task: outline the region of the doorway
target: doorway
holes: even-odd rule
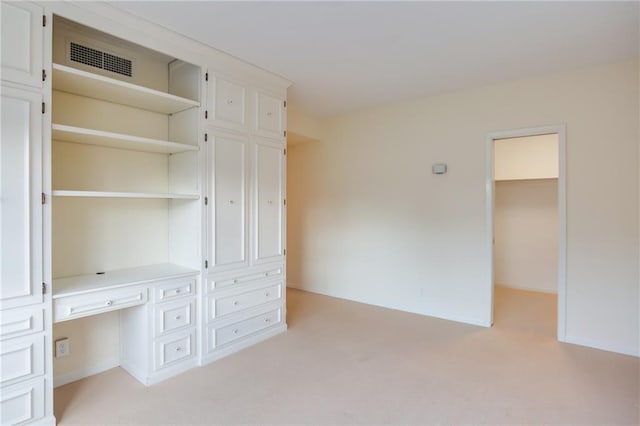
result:
[[[556,335],[559,341],[565,340],[566,290],[566,182],[565,168],[566,140],[564,125],[545,127],[497,132],[487,135],[487,177],[486,181],[487,203],[487,244],[490,255],[489,268],[488,293],[490,297],[490,324],[494,325],[494,320],[518,321],[529,329],[555,325],[548,323],[556,319],[543,313],[552,309],[557,313]],[[557,291],[557,303],[554,295]],[[496,302],[499,308],[496,312]]]

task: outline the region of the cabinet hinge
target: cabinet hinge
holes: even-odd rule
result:
[[[42,23],[43,27],[46,27],[46,15],[43,15]]]
[[[284,100],[284,108],[286,108],[287,104],[286,100]]]
[[[286,249],[283,250],[283,255],[286,255]]]
[[[205,75],[205,81],[208,81],[208,72],[206,72]]]
[[[208,140],[208,135],[209,134],[205,133],[204,138],[205,142],[209,141]]]
[[[284,155],[286,156],[287,151],[288,150],[284,149],[283,154]]]
[[[283,203],[286,207],[286,197],[283,201]]]
[[[208,197],[205,197],[204,200],[205,205],[208,205]]]
[[[43,295],[46,294],[46,283],[43,282],[42,285],[42,293]]]
[[[206,109],[205,114],[205,119],[208,119],[208,112]]]
[[[46,71],[44,68],[42,71],[42,79],[43,83],[45,81],[47,76]]]
[[[41,199],[42,205],[46,204],[46,197],[45,193],[42,193],[41,195]]]
[[[286,129],[284,132],[284,137],[286,137],[287,133]]]
[[[208,260],[205,260],[205,269],[208,269]]]
[[[46,103],[42,102],[42,114],[46,113],[45,112],[45,104]]]

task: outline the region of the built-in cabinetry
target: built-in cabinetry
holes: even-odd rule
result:
[[[146,386],[233,352],[286,329],[285,286],[285,228],[286,80],[121,12],[106,4],[2,2],[2,143],[0,152],[1,222],[0,291],[0,424],[53,423],[53,383],[61,384],[118,365]],[[70,372],[61,371],[92,359],[73,355],[95,353],[93,343],[113,342],[97,351],[111,353],[107,363],[95,360]],[[54,339],[70,337],[71,356],[54,359]]]

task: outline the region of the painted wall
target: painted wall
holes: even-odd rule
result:
[[[557,293],[558,261],[558,208],[557,179],[537,179],[533,180],[513,180],[496,182],[495,189],[494,220],[494,284],[502,286],[549,293]]]
[[[412,312],[484,325],[490,322],[489,273],[489,250],[486,245],[485,139],[488,132],[565,123],[567,127],[567,297],[566,340],[625,353],[639,354],[638,186],[639,82],[638,62],[634,61],[496,85],[351,113],[326,120],[321,142],[292,146],[288,152],[288,197],[289,203],[288,256],[290,285],[306,290]],[[431,164],[446,161],[450,172],[438,176],[431,174]]]
[[[494,141],[494,180],[542,179],[558,178],[558,134],[553,134],[524,137],[500,139]]]

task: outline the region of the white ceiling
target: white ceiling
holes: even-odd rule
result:
[[[290,79],[295,82],[288,93],[289,103],[315,115],[325,116],[369,106],[422,97],[437,93],[616,61],[639,56],[639,2],[631,2],[338,2],[116,2],[116,6]]]

